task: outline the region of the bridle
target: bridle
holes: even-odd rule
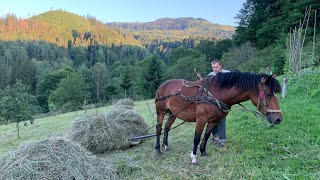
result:
[[[263,104],[262,109],[263,107],[262,111],[265,116],[268,113],[279,113],[281,112],[280,108],[279,110],[271,109],[269,109],[267,104],[264,90],[263,85],[263,79],[262,77],[260,84],[260,91],[257,104],[257,108],[260,112],[260,103],[262,102]]]

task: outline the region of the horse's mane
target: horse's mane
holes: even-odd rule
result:
[[[265,74],[245,73],[237,71],[233,71],[235,72],[223,73],[218,73],[214,78],[218,78],[218,85],[222,88],[226,88],[237,87],[241,89],[246,90],[256,89],[261,80],[262,77],[266,78],[270,75]],[[279,83],[275,78],[271,78],[267,85],[271,90],[273,92],[281,92],[281,87]]]

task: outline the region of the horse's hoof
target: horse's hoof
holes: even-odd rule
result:
[[[201,152],[201,156],[207,156],[206,152]]]
[[[162,153],[161,152],[160,150],[156,150],[155,152],[155,156],[158,157],[160,157]]]
[[[169,151],[170,150],[169,146],[164,145],[163,148],[164,151]]]
[[[198,166],[200,164],[198,162],[194,162],[193,164],[192,162],[192,166]]]

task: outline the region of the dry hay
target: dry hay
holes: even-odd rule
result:
[[[123,98],[125,99],[121,99],[116,102],[115,106],[124,106],[129,109],[133,109],[134,105],[133,99],[132,101],[130,98]]]
[[[117,179],[117,176],[114,170],[106,160],[94,156],[76,143],[61,137],[56,137],[45,140],[36,142],[30,142],[22,145],[15,151],[11,152],[1,159],[0,164],[0,179]]]
[[[106,115],[98,113],[92,113],[77,118],[69,130],[68,135],[71,139],[79,143],[84,147],[93,153],[96,154],[102,153],[108,151],[119,149],[124,149],[129,147],[130,143],[127,136],[126,136],[124,127],[119,125],[114,121],[108,119]]]
[[[115,105],[111,110],[106,113],[107,118],[114,121],[118,124],[125,128],[125,132],[127,137],[129,138],[135,136],[143,135],[146,134],[146,129],[147,131],[148,126],[145,122],[142,116],[141,116],[131,109],[129,109],[125,106],[119,105]]]
[[[148,127],[141,116],[125,106],[120,105],[116,105],[108,112],[103,114],[97,113],[84,115],[84,116],[77,118],[72,126],[69,130],[68,134],[71,139],[79,143],[93,153],[96,154],[104,153],[105,152],[120,149],[126,149],[130,147],[132,143],[128,139],[133,136],[145,134],[146,129]]]

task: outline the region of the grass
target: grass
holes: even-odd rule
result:
[[[320,136],[319,113],[320,97],[309,97],[300,89],[290,92],[290,87],[296,85],[288,83],[288,97],[283,100],[278,98],[285,119],[280,125],[270,128],[266,122],[256,119],[251,113],[241,111],[240,107],[234,106],[232,111],[227,117],[227,146],[217,150],[211,142],[207,146],[207,157],[198,157],[199,166],[191,166],[189,157],[192,147],[195,123],[186,123],[169,133],[169,141],[170,151],[164,152],[158,159],[154,154],[155,137],[146,139],[140,144],[127,150],[115,151],[108,154],[103,154],[98,156],[110,159],[116,166],[121,179],[320,179]],[[20,144],[26,141],[43,139],[58,134],[65,133],[75,118],[84,111],[78,111],[78,113],[73,112],[45,118],[36,119],[33,125],[21,126],[20,140],[16,136],[16,129],[14,124],[0,126],[0,157],[5,155],[8,151],[13,150]],[[157,123],[154,114],[154,100],[136,102],[135,111],[144,117],[146,122],[151,126]],[[106,111],[111,107],[102,107],[96,111]],[[155,132],[155,126],[149,131],[150,135]],[[248,101],[246,107],[255,108]],[[173,126],[178,125],[181,121],[177,120]],[[147,104],[150,106],[150,112]]]

